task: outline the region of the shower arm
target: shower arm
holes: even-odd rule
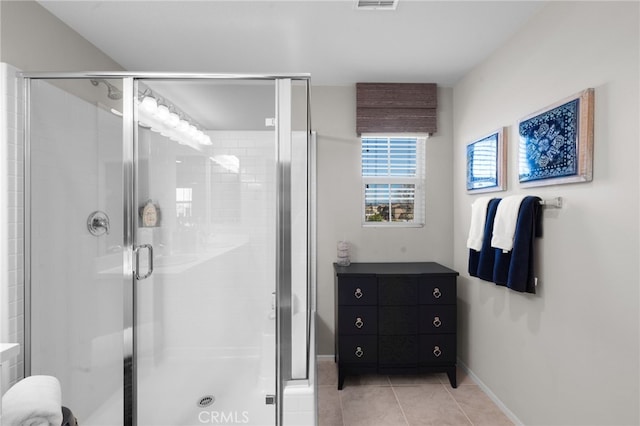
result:
[[[93,86],[97,87],[100,83],[104,83],[108,90],[107,97],[113,100],[118,100],[122,99],[122,91],[115,86],[104,79],[91,79],[90,81]]]

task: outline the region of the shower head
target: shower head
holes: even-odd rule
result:
[[[90,80],[92,85],[97,87],[100,83],[104,83],[108,90],[107,96],[109,99],[116,100],[120,100],[122,97],[122,91],[104,79],[92,79]]]

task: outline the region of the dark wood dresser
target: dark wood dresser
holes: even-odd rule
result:
[[[338,368],[338,389],[342,389],[346,375],[366,373],[391,374],[409,374],[433,372],[446,372],[452,387],[456,388],[456,278],[459,273],[434,262],[414,263],[354,263],[346,267],[335,264],[335,351]]]

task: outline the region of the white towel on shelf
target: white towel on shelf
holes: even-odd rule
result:
[[[479,197],[471,204],[471,219],[468,238],[467,241],[467,247],[476,251],[480,251],[481,249],[484,237],[484,231],[486,220],[487,209],[489,201],[495,197]]]
[[[521,203],[527,195],[513,195],[502,199],[497,208],[493,229],[493,233],[491,241],[491,246],[495,248],[501,249],[505,252],[511,251],[513,247],[513,242],[518,215]]]
[[[60,426],[63,419],[61,401],[61,388],[59,380],[53,376],[39,375],[34,375],[21,380],[9,389],[2,398],[2,426]]]

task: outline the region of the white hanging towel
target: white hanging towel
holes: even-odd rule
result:
[[[495,197],[479,197],[471,204],[471,218],[469,232],[467,242],[467,247],[476,251],[480,251],[481,249],[484,237],[484,231],[486,220],[487,209],[489,201]]]
[[[505,252],[509,252],[513,247],[513,242],[518,215],[521,203],[527,195],[513,195],[502,199],[497,208],[493,229],[493,233],[491,241],[491,246],[495,248],[501,249]]]

